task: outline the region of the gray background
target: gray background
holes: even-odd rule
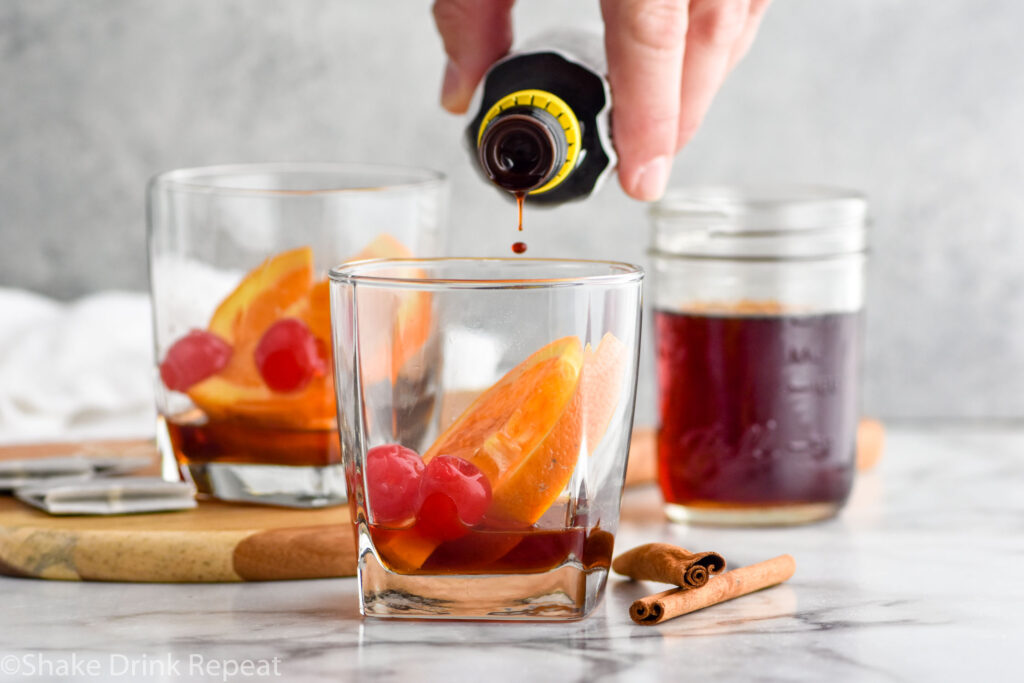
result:
[[[473,175],[459,141],[462,122],[436,106],[443,57],[425,1],[210,0],[2,0],[0,24],[0,283],[69,298],[102,288],[144,288],[143,185],[149,175],[174,167],[241,161],[288,160],[364,160],[430,165],[449,172],[453,181],[452,250],[464,254],[505,254],[513,219],[512,208]],[[776,0],[753,50],[722,91],[704,128],[678,159],[673,182],[788,180],[842,184],[867,191],[875,218],[870,286],[866,410],[884,417],[1024,418],[1024,135],[1023,2],[989,0]],[[551,212],[527,211],[527,233],[532,255],[613,257],[643,262],[647,230],[643,207],[611,186],[588,202]],[[515,16],[520,37],[561,22],[598,20],[596,2],[521,0]],[[646,364],[639,420],[651,422],[650,363]]]

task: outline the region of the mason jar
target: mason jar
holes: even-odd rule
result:
[[[651,209],[653,294],[659,396],[658,475],[668,518],[681,522],[747,525],[796,524],[835,516],[847,499],[854,478],[862,343],[867,211],[865,198],[857,192],[827,187],[694,187],[671,191]]]

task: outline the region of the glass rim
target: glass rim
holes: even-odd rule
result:
[[[872,249],[865,247],[857,250],[837,252],[800,254],[794,255],[735,255],[688,253],[679,253],[661,250],[656,247],[650,247],[646,252],[649,258],[676,261],[713,262],[728,262],[758,264],[793,263],[816,263],[860,258],[867,259],[872,255]]]
[[[201,166],[175,169],[159,173],[150,178],[150,187],[180,192],[257,196],[311,196],[333,194],[350,194],[384,191],[396,189],[417,189],[441,186],[448,180],[446,174],[431,168],[396,164],[386,164],[355,162],[254,162]],[[236,187],[214,184],[211,180],[229,178],[233,176],[251,175],[258,173],[298,174],[347,175],[355,177],[361,174],[385,176],[393,175],[400,180],[393,183],[379,183],[349,186],[327,183],[321,188],[303,189]]]
[[[742,184],[716,184],[670,187],[661,199],[650,205],[649,212],[652,217],[681,217],[704,214],[721,215],[733,215],[749,212],[770,211],[786,207],[809,207],[822,206],[843,207],[854,213],[866,212],[867,198],[863,192],[843,187],[808,183],[780,183]]]
[[[330,281],[345,284],[365,284],[379,286],[392,286],[404,288],[441,290],[446,289],[546,289],[566,287],[622,285],[641,282],[646,274],[643,268],[626,262],[602,260],[550,258],[458,257],[438,257],[434,258],[385,258],[367,259],[340,264],[329,271]],[[604,267],[609,272],[557,277],[528,277],[511,279],[507,278],[485,277],[476,278],[404,277],[393,275],[377,275],[354,272],[362,269],[392,266],[407,268],[443,263],[493,265],[532,266],[568,267],[582,269],[589,267]]]
[[[870,222],[866,195],[858,191],[829,185],[769,182],[760,184],[698,185],[672,189],[648,211],[651,221],[651,248],[660,255],[728,259],[765,259],[790,260],[862,252],[867,248]]]

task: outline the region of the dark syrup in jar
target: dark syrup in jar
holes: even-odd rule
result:
[[[856,312],[813,315],[739,315],[656,311],[660,427],[658,437],[659,479],[666,502],[692,507],[729,508],[776,506],[807,503],[842,503],[852,484],[857,418],[857,384],[860,317]]]

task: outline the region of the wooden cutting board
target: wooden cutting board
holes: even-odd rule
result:
[[[2,575],[50,579],[143,582],[233,582],[354,576],[356,565],[355,545],[347,506],[316,510],[299,510],[201,501],[197,509],[164,513],[102,517],[53,517],[7,496],[0,496],[0,571]],[[137,454],[153,453],[156,474],[156,449],[147,441],[19,446],[0,448],[0,459],[13,459],[80,452]]]
[[[141,582],[219,582],[277,580],[354,576],[356,568],[356,550],[347,506],[318,510],[301,510],[201,501],[195,510],[152,514],[105,517],[55,517],[0,494],[0,575],[51,579]],[[0,447],[0,460],[86,452],[112,454],[152,454],[155,463],[148,474],[158,473],[156,448],[148,441],[114,441],[82,443]],[[632,439],[626,486],[652,483],[656,478],[656,443],[652,430],[637,430]],[[861,471],[875,465],[882,450],[882,424],[866,420],[860,426],[858,464]]]

